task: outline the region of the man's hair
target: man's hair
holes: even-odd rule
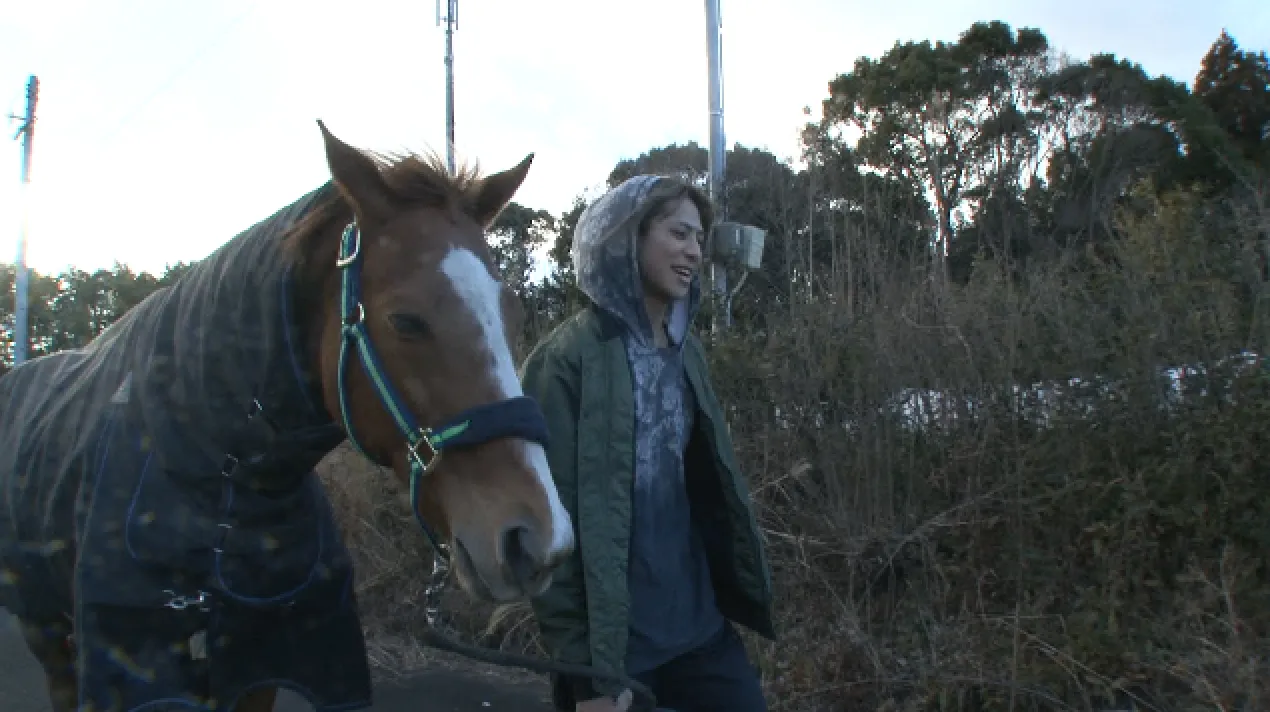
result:
[[[647,236],[653,221],[665,217],[678,207],[682,200],[687,199],[693,202],[700,215],[703,232],[708,238],[714,218],[713,206],[708,196],[697,187],[684,183],[677,179],[667,177],[662,179],[653,189],[653,196],[645,208],[645,212],[638,225],[637,234],[640,239]]]

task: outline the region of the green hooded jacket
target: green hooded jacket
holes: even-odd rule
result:
[[[656,179],[641,177],[625,183],[587,210],[575,236],[575,259],[580,282],[593,301],[542,340],[523,364],[521,377],[525,393],[539,402],[546,416],[551,438],[546,452],[561,499],[573,519],[578,547],[556,572],[550,589],[531,602],[545,645],[556,661],[591,665],[610,672],[625,671],[631,604],[627,579],[636,459],[635,381],[624,337],[628,327],[604,303],[609,296],[591,286],[588,257],[634,261],[635,232],[645,206],[656,192]],[[775,635],[771,612],[772,592],[770,570],[750,502],[748,488],[737,463],[726,420],[712,386],[703,347],[682,325],[683,366],[695,409],[684,455],[684,479],[694,524],[703,541],[717,607],[725,617],[773,640]],[[576,700],[621,692],[610,684],[566,681],[556,686],[557,701],[569,709]]]

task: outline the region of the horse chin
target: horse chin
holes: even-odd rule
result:
[[[456,538],[451,545],[453,556],[453,566],[459,585],[466,594],[479,601],[498,604],[515,602],[525,600],[531,595],[538,595],[541,591],[526,592],[515,586],[510,585],[500,577],[496,577],[493,584],[476,564],[461,540]],[[551,582],[548,577],[547,586]],[[547,589],[545,584],[541,590]]]

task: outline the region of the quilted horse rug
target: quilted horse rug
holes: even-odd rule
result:
[[[73,619],[80,710],[132,712],[143,709],[230,709],[243,693],[261,684],[292,688],[322,711],[369,707],[370,684],[349,556],[313,467],[345,437],[320,403],[315,376],[306,370],[300,331],[292,311],[288,264],[279,237],[334,190],[330,182],[232,239],[173,285],[152,294],[85,347],[30,360],[0,379],[0,604],[31,626],[62,636]]]

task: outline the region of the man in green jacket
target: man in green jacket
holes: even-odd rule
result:
[[[758,679],[732,622],[773,639],[770,570],[723,413],[710,381],[703,348],[688,328],[701,301],[700,274],[704,242],[713,214],[701,191],[668,178],[644,175],[630,179],[586,208],[574,233],[573,258],[580,288],[591,302],[539,343],[522,368],[523,389],[545,409],[551,438],[547,457],[562,499],[575,524],[578,545],[573,556],[558,569],[550,589],[532,602],[544,642],[555,659],[626,673],[651,687],[661,707],[682,711],[759,712],[766,709]],[[592,680],[556,677],[553,697],[561,711],[614,711],[619,690]]]

